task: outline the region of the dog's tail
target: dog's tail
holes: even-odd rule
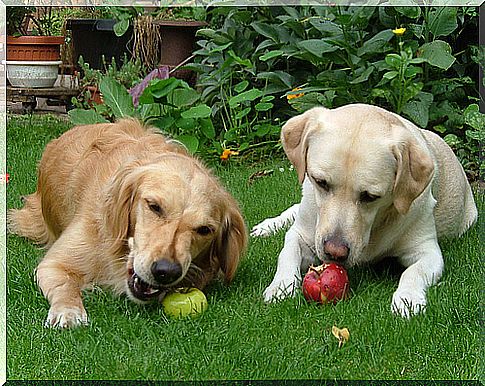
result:
[[[16,234],[33,240],[35,243],[45,245],[48,247],[53,243],[54,238],[50,233],[44,220],[42,213],[41,201],[40,196],[36,193],[23,197],[24,205],[22,209],[10,209],[7,214],[7,229],[9,233]]]
[[[274,234],[285,227],[293,224],[299,209],[300,204],[295,204],[284,211],[279,215],[275,217],[266,219],[261,222],[253,227],[250,234],[253,237],[266,237],[270,236]]]

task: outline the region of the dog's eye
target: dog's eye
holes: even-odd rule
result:
[[[327,181],[323,179],[314,178],[315,183],[321,188],[325,191],[328,192],[330,189],[330,187]]]
[[[204,236],[209,234],[212,233],[213,230],[210,227],[206,226],[201,226],[197,228],[196,231],[198,234]]]
[[[159,216],[162,214],[162,210],[160,206],[158,204],[154,203],[148,202],[148,206],[151,211]]]
[[[380,196],[374,195],[366,191],[364,191],[360,193],[360,195],[359,200],[364,203],[370,203],[375,201],[380,198]]]

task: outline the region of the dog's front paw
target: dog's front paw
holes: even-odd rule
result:
[[[250,236],[253,237],[267,237],[272,235],[276,232],[277,228],[277,226],[273,218],[269,218],[264,220],[260,223],[256,225],[251,229]]]
[[[264,301],[268,303],[277,301],[294,295],[298,286],[299,282],[296,278],[294,279],[290,279],[274,281],[268,286],[264,292],[263,297],[264,297]]]
[[[45,327],[64,328],[68,328],[77,327],[81,325],[88,325],[88,320],[87,313],[83,307],[56,307],[52,306],[49,311],[47,319],[45,323]]]
[[[399,315],[405,318],[409,318],[412,316],[425,311],[426,305],[426,297],[424,292],[417,291],[413,290],[401,290],[399,289],[393,294],[391,308],[394,313]]]

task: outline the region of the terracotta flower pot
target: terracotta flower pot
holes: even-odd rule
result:
[[[93,102],[97,104],[103,104],[104,102],[98,86],[87,86],[86,89],[90,91],[90,93],[91,97],[89,98],[88,102],[91,106],[93,103]]]
[[[12,61],[56,61],[60,60],[60,47],[64,42],[64,36],[21,36],[19,37],[7,36],[7,60]]]

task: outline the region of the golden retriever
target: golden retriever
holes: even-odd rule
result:
[[[333,109],[315,108],[289,120],[282,130],[282,141],[286,154],[294,166],[303,185],[303,196],[301,201],[277,217],[266,220],[252,228],[252,236],[265,236],[287,223],[294,222],[286,235],[284,247],[279,256],[275,277],[264,293],[265,300],[269,302],[293,294],[300,282],[302,275],[317,256],[320,261],[337,260],[348,268],[357,264],[374,262],[386,256],[395,256],[405,268],[391,303],[392,311],[406,318],[425,309],[426,301],[426,289],[438,281],[443,271],[444,262],[438,242],[438,238],[458,236],[467,230],[478,217],[471,189],[462,167],[450,148],[438,135],[418,128],[406,119],[378,107],[361,104],[353,104]]]
[[[228,283],[232,280],[247,242],[246,228],[236,201],[223,189],[216,178],[198,161],[192,157],[177,143],[132,119],[126,119],[113,124],[101,124],[75,127],[47,145],[39,165],[37,191],[25,198],[23,208],[10,210],[8,214],[9,231],[46,245],[48,251],[36,269],[36,279],[50,306],[46,326],[70,327],[88,323],[88,319],[82,300],[81,292],[94,284],[111,287],[116,293],[125,293],[138,303],[162,298],[169,287],[192,286],[201,289],[221,272]]]

